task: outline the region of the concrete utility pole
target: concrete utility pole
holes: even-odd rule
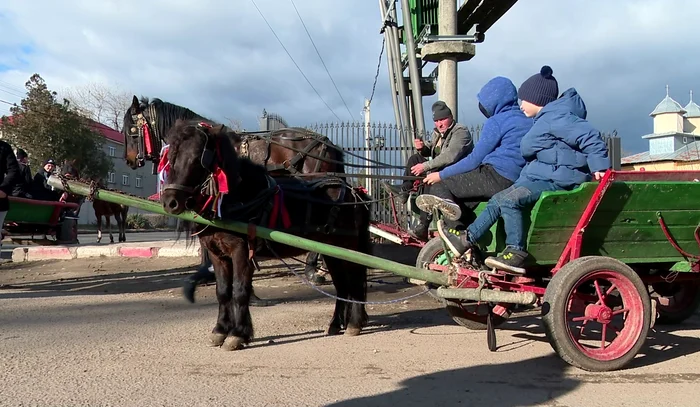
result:
[[[438,81],[438,97],[446,103],[448,107],[452,110],[455,121],[458,121],[458,101],[457,94],[458,84],[457,57],[447,56],[439,62]],[[439,0],[438,23],[439,35],[456,35],[457,31],[457,9],[455,0]]]
[[[458,109],[457,94],[458,84],[457,63],[469,60],[475,56],[475,46],[467,42],[470,36],[457,36],[457,9],[455,0],[440,0],[438,7],[438,22],[439,36],[429,38],[433,41],[424,45],[421,50],[422,60],[438,63],[438,98],[446,103],[453,113],[455,120],[458,120]]]

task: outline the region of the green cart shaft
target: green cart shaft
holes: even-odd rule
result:
[[[345,260],[372,268],[384,270],[400,276],[445,286],[449,283],[446,275],[441,273],[414,267],[351,250],[307,239],[294,235],[262,227],[256,225],[256,235],[261,238],[298,248]],[[126,195],[116,192],[98,189],[93,198],[108,202],[126,205],[150,212],[174,217],[184,220],[245,234],[248,232],[248,225],[242,222],[215,220],[208,220],[190,211],[177,215],[167,213],[160,203]],[[82,182],[67,180],[68,192],[85,196],[90,195],[90,187]],[[63,182],[56,176],[52,174],[47,183],[56,188],[64,190]]]

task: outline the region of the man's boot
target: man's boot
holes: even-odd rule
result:
[[[429,241],[429,226],[432,220],[432,214],[421,211],[418,224],[409,232],[413,237],[419,240],[424,241]]]

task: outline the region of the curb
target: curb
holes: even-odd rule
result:
[[[46,260],[69,260],[83,258],[108,257],[145,258],[149,258],[200,257],[200,247],[192,245],[188,248],[184,246],[180,247],[165,247],[149,246],[145,247],[110,245],[104,246],[88,246],[80,247],[76,246],[72,247],[65,246],[43,247],[22,247],[13,249],[12,256],[12,262],[20,262]]]

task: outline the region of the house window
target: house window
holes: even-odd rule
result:
[[[123,176],[122,174],[122,185],[127,186],[129,185],[129,176],[124,174]]]
[[[142,181],[142,177],[136,177],[135,180],[135,185],[137,188],[141,188],[142,187],[141,183]]]
[[[114,147],[109,146],[108,149],[108,153],[110,157],[112,157],[116,156],[116,148]]]
[[[111,172],[109,172],[108,175],[108,183],[115,183],[115,173]]]

